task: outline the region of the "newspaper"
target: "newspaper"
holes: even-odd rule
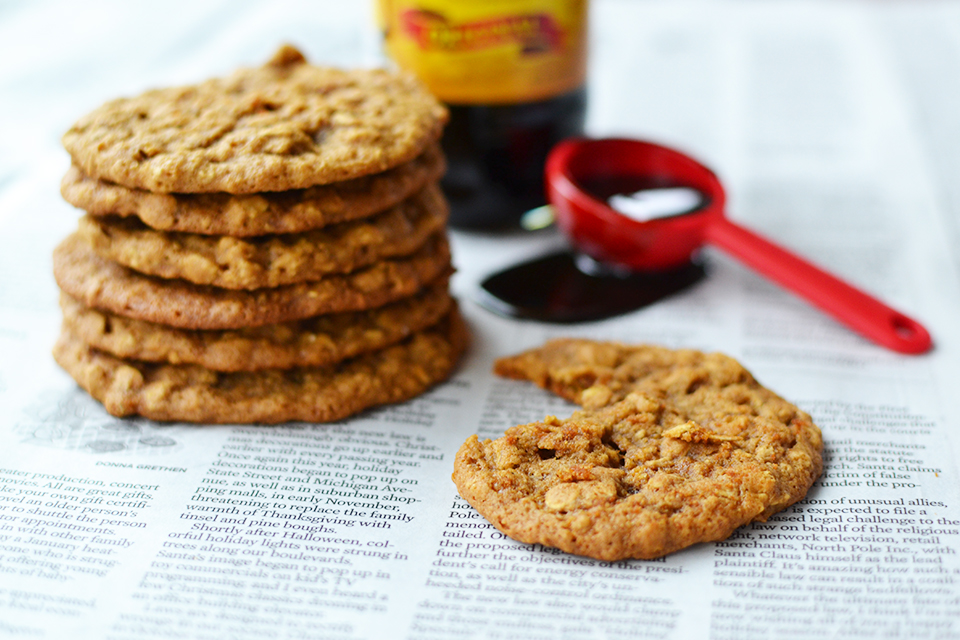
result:
[[[960,18],[956,5],[777,2],[638,3],[597,0],[592,6],[589,133],[638,137],[676,146],[717,170],[729,194],[728,214],[924,322],[936,345],[928,355],[904,357],[874,345],[712,248],[704,249],[708,278],[675,296],[629,315],[594,323],[558,326],[501,318],[476,304],[479,282],[490,273],[565,245],[560,233],[451,234],[457,271],[453,286],[472,330],[472,348],[452,379],[412,401],[330,424],[196,426],[111,417],[57,368],[49,354],[60,323],[49,252],[74,226],[78,213],[60,200],[56,186],[69,161],[56,140],[74,118],[108,98],[160,84],[195,80],[264,59],[279,41],[297,41],[314,61],[365,65],[378,56],[367,9],[356,3],[272,3],[262,6],[184,2],[112,7],[111,22],[64,2],[0,7],[0,107],[4,125],[0,171],[0,637],[93,639],[398,638],[585,638],[960,637],[960,479],[957,468],[960,287],[957,102],[960,91]],[[526,383],[495,378],[492,361],[563,334],[725,352],[742,361],[760,381],[812,414],[825,436],[825,471],[804,500],[763,522],[744,526],[724,542],[701,544],[653,561],[603,562],[509,540],[459,498],[450,478],[455,450],[471,434],[495,438],[511,425],[572,412],[575,407]]]

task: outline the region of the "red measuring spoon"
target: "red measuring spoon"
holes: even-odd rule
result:
[[[554,208],[557,224],[582,252],[601,262],[639,271],[670,269],[689,261],[692,254],[705,244],[714,245],[803,298],[875,343],[901,353],[921,354],[933,347],[930,335],[920,323],[757,234],[728,220],[724,214],[725,194],[717,176],[705,166],[678,151],[652,143],[627,139],[577,139],[564,140],[551,151],[546,164],[547,196]],[[586,186],[618,180],[655,186],[683,186],[695,189],[705,196],[705,204],[692,212],[640,222],[617,211]]]

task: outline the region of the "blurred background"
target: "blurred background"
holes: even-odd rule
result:
[[[891,209],[890,202],[909,201],[910,193],[888,197],[877,189],[894,189],[889,176],[904,174],[906,183],[928,182],[929,212],[947,246],[960,246],[960,84],[960,2],[880,2],[795,0],[773,3],[733,0],[697,1],[595,0],[589,3],[586,133],[596,136],[619,135],[648,139],[686,151],[717,171],[728,189],[730,215],[885,296],[909,299],[901,264],[890,263],[890,233],[868,238],[863,222],[888,229],[920,219],[909,207]],[[253,1],[175,0],[162,3],[22,1],[0,1],[0,219],[19,234],[40,235],[49,248],[74,225],[77,214],[59,198],[58,183],[69,162],[58,137],[81,115],[112,97],[134,94],[152,87],[193,82],[266,60],[281,42],[296,44],[312,62],[349,67],[391,64],[384,52],[373,1]],[[14,242],[0,256],[4,274],[19,272],[53,295],[47,255],[20,255]],[[463,280],[530,253],[529,246],[511,244],[516,234],[498,234],[487,259],[458,265]],[[36,289],[3,279],[0,295],[27,307],[36,304]],[[457,242],[485,242],[489,234],[459,234]],[[539,237],[546,243],[558,241],[547,233]],[[956,256],[947,268],[960,271]]]

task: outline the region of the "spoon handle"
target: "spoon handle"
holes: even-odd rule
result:
[[[748,266],[785,287],[875,343],[904,354],[920,354],[932,349],[932,340],[927,330],[918,322],[757,234],[724,218],[719,218],[707,227],[706,241],[722,249]]]

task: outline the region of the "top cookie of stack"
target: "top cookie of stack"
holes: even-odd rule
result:
[[[446,286],[451,267],[445,231],[447,207],[437,183],[445,167],[438,143],[447,112],[413,77],[381,70],[342,70],[310,66],[293,47],[283,47],[267,65],[191,86],[150,91],[139,96],[111,101],[78,121],[62,139],[74,162],[60,186],[65,200],[86,211],[79,228],[54,251],[54,272],[63,293],[64,327],[54,353],[59,363],[115,415],[139,414],[156,419],[219,422],[325,421],[338,419],[372,405],[408,399],[449,375],[465,344],[465,331]]]

